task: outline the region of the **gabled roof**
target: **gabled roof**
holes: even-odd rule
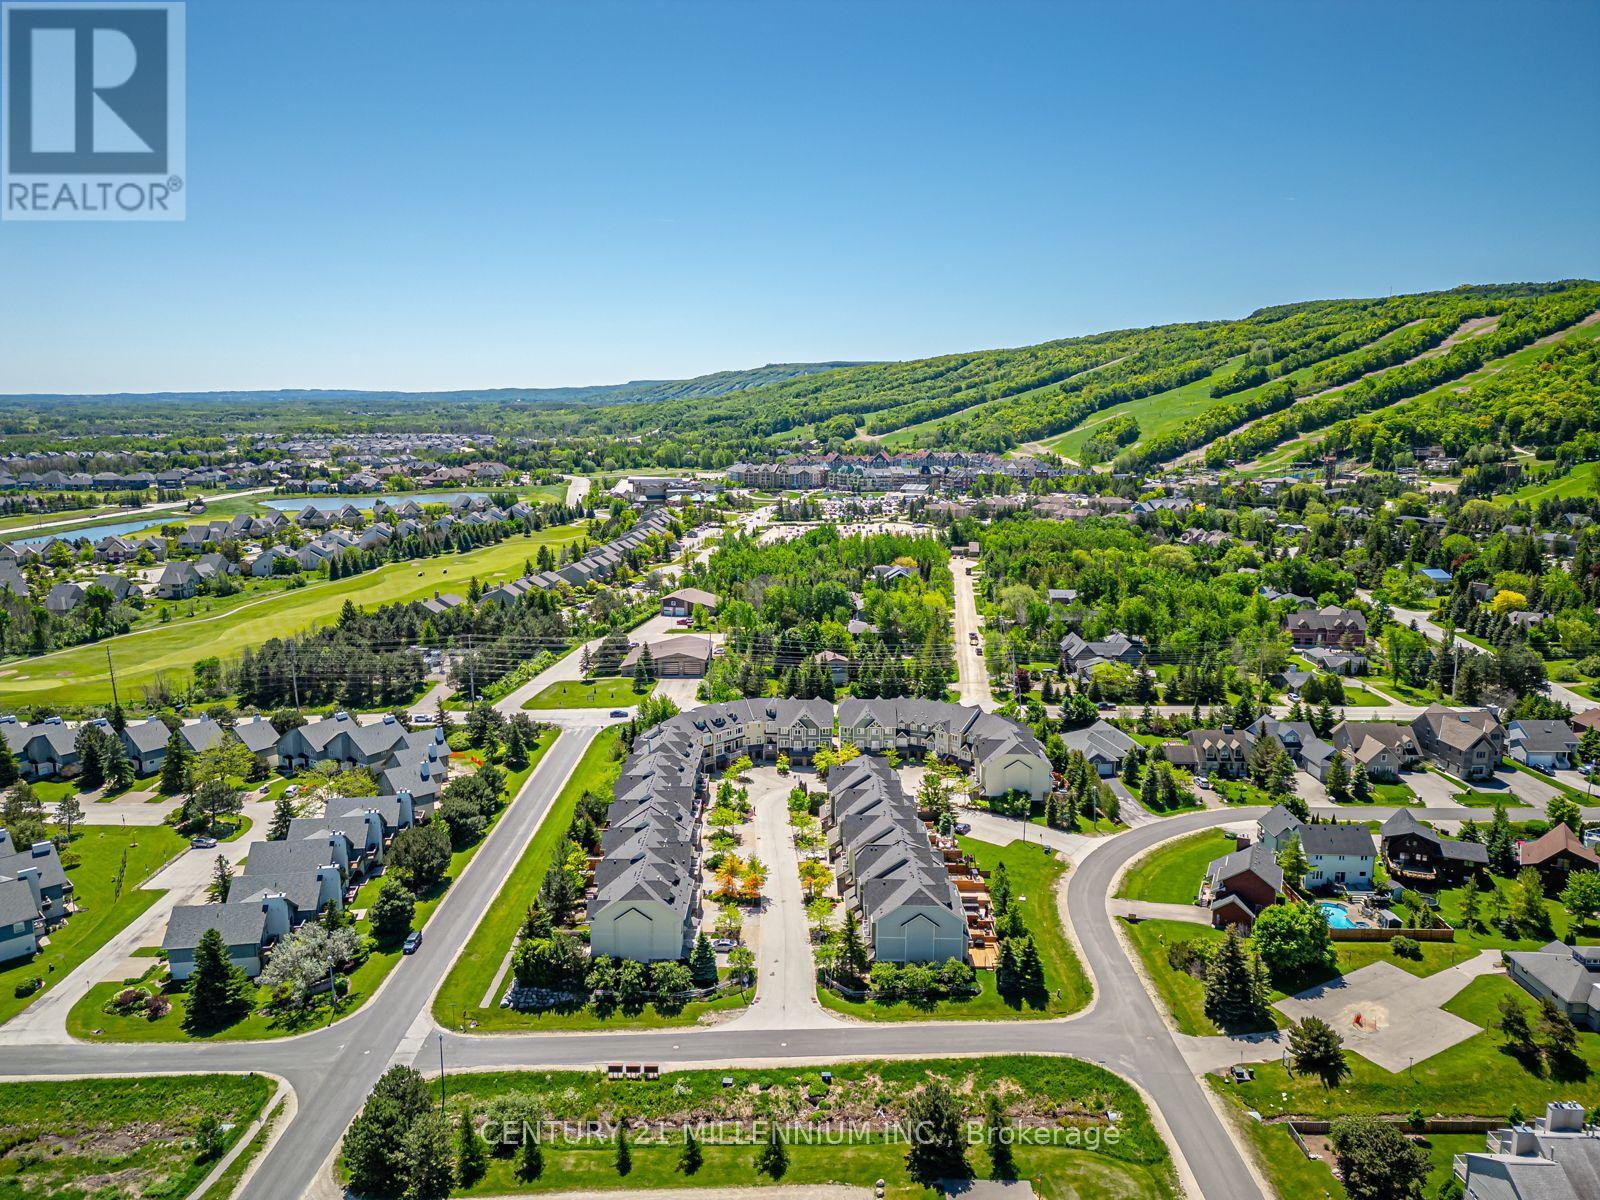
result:
[[[266,930],[267,917],[262,903],[236,903],[176,906],[171,912],[162,944],[164,951],[196,949],[206,930],[216,928],[227,946],[260,945]]]

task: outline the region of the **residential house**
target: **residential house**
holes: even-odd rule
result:
[[[47,840],[24,846],[15,845],[8,830],[0,829],[0,882],[21,882],[27,887],[37,912],[35,918],[41,930],[47,932],[65,921],[71,910],[74,886],[68,879],[54,843]]]
[[[1577,761],[1578,737],[1567,722],[1558,720],[1513,720],[1507,725],[1505,743],[1507,756],[1533,769],[1546,772],[1573,768]]]
[[[1383,823],[1380,829],[1381,848],[1385,864],[1395,881],[1406,885],[1421,884],[1436,888],[1456,886],[1487,868],[1488,856],[1486,847],[1482,844],[1443,837],[1417,819],[1409,809],[1401,809]]]
[[[1577,1027],[1600,1032],[1600,946],[1569,946],[1559,941],[1553,941],[1536,951],[1506,951],[1504,956],[1510,978],[1538,999],[1549,998]]]
[[[1486,709],[1456,710],[1434,704],[1412,721],[1411,728],[1420,752],[1447,772],[1467,781],[1490,779],[1499,764],[1504,750],[1504,733],[1494,715]]]
[[[227,950],[229,961],[253,978],[260,974],[271,945],[289,932],[292,922],[292,907],[285,896],[262,892],[234,902],[176,906],[171,912],[162,944],[173,981],[183,982],[193,974],[195,954],[202,938],[210,930],[217,929]],[[237,879],[230,894],[238,894],[240,890]]]
[[[1455,1157],[1454,1173],[1461,1186],[1461,1194],[1471,1200],[1591,1200],[1600,1194],[1600,1131],[1585,1124],[1585,1107],[1573,1101],[1549,1102],[1545,1116],[1528,1125],[1497,1129],[1487,1134],[1484,1152],[1470,1152]]]
[[[1119,774],[1126,757],[1137,749],[1138,743],[1126,733],[1102,719],[1097,719],[1093,724],[1076,730],[1065,731],[1060,735],[1068,750],[1081,752],[1100,777],[1111,777]]]
[[[658,676],[662,678],[688,677],[693,678],[703,677],[709,669],[713,656],[713,646],[709,637],[685,634],[631,647],[618,668],[624,676],[631,674],[641,659],[647,644]]]
[[[1557,896],[1564,888],[1572,871],[1600,869],[1600,856],[1584,844],[1568,825],[1559,821],[1537,839],[1520,843],[1517,850],[1520,867],[1536,869],[1543,883],[1546,895]]]
[[[661,604],[661,615],[676,618],[692,617],[697,610],[713,613],[717,611],[718,601],[715,595],[698,588],[686,587],[663,596]]]
[[[1284,888],[1283,874],[1270,847],[1258,842],[1215,859],[1209,865],[1196,903],[1209,910],[1213,926],[1219,928],[1236,927],[1250,928],[1261,911],[1277,901]]]
[[[1285,620],[1285,627],[1295,647],[1360,647],[1365,645],[1367,624],[1365,614],[1333,605],[1320,608],[1305,609],[1289,614]]]

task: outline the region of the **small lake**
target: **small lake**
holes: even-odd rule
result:
[[[308,505],[320,511],[336,511],[348,505],[363,511],[371,510],[380,498],[394,508],[412,499],[424,504],[448,504],[460,498],[476,499],[486,497],[488,493],[480,491],[449,491],[451,492],[395,493],[380,496],[364,496],[316,495],[276,497],[262,501],[263,505],[279,511],[293,513],[301,511]]]
[[[398,493],[381,496],[350,496],[328,495],[269,498],[259,502],[265,507],[288,513],[297,513],[309,505],[320,511],[335,511],[349,505],[363,511],[370,510],[380,498],[396,508],[412,498],[423,504],[448,504],[460,498],[479,499],[489,494],[482,491],[449,491],[444,492]],[[108,536],[127,536],[168,523],[200,524],[211,519],[207,514],[191,514],[178,509],[138,518],[96,524],[64,532],[46,531],[22,538],[8,539],[0,533],[0,540],[19,546],[40,546],[56,536],[72,541],[87,539],[92,542]]]

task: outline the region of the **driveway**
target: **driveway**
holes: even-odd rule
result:
[[[791,1029],[824,1027],[839,1023],[824,1010],[816,997],[815,965],[801,886],[798,875],[799,857],[793,842],[786,799],[796,782],[804,781],[815,790],[818,785],[814,774],[806,770],[784,778],[772,767],[759,767],[748,772],[750,797],[754,810],[754,846],[746,849],[768,865],[768,879],[756,937],[757,989],[754,1004],[729,1024],[748,1029]]]
[[[1458,793],[1458,788],[1454,783],[1435,773],[1419,770],[1408,773],[1402,773],[1401,778],[1417,796],[1422,806],[1428,808],[1436,808],[1457,806],[1454,798]]]

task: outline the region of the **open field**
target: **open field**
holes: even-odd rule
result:
[[[988,873],[1003,861],[1020,904],[1026,929],[1035,940],[1043,965],[1048,999],[1042,1006],[1025,1001],[1015,1006],[996,991],[994,971],[977,971],[981,993],[969,999],[946,999],[924,1008],[905,1000],[887,1004],[869,1000],[852,1002],[820,984],[817,995],[826,1008],[855,1017],[883,1021],[1022,1019],[1063,1016],[1081,1010],[1091,1000],[1092,988],[1062,925],[1056,890],[1064,884],[1066,865],[1059,856],[1048,855],[1039,844],[1016,841],[1002,847],[968,838],[959,838],[960,846]]]
[[[138,1015],[124,1016],[102,1010],[125,982],[109,982],[93,986],[68,1014],[67,1027],[74,1036],[88,1040],[140,1042],[192,1041],[182,1026],[189,998],[185,990],[173,989],[165,993],[173,1006],[168,1016],[152,1021]],[[332,1015],[344,1017],[367,1002],[403,957],[400,946],[373,944],[369,919],[364,914],[354,926],[370,949],[365,959],[347,978],[348,990],[342,995]],[[330,1018],[329,1006],[326,997],[317,1000],[303,1012],[287,1017],[255,1010],[234,1024],[210,1034],[206,1040],[231,1041],[284,1037],[323,1025]],[[483,838],[453,853],[444,878],[432,889],[417,895],[413,927],[422,930],[454,880],[458,879],[507,809],[503,808],[495,816]],[[530,749],[529,767],[507,775],[507,796],[513,798],[558,735],[546,730]],[[384,879],[379,875],[364,883],[349,908],[365,913],[370,910]],[[147,983],[165,970],[153,960],[151,970],[146,972]],[[260,1006],[268,998],[264,989],[256,989],[255,1002]]]
[[[5,1142],[0,1154],[0,1194],[14,1198],[94,1196],[95,1200],[117,1200],[122,1197],[182,1198],[187,1197],[262,1110],[275,1088],[266,1076],[210,1074],[163,1077],[17,1081],[5,1083]],[[213,1155],[197,1155],[194,1139],[202,1119],[213,1118],[223,1129]]]
[[[486,1175],[459,1195],[539,1194],[577,1188],[639,1192],[660,1188],[701,1189],[837,1183],[866,1188],[882,1177],[891,1197],[920,1197],[930,1194],[906,1177],[905,1142],[896,1143],[884,1128],[901,1118],[909,1094],[931,1076],[947,1082],[968,1119],[980,1118],[982,1098],[994,1090],[1002,1094],[1009,1119],[1039,1132],[1015,1145],[1019,1176],[1033,1179],[1047,1197],[1090,1196],[1142,1200],[1176,1195],[1171,1163],[1140,1096],[1124,1081],[1096,1066],[1066,1057],[1009,1057],[842,1063],[831,1065],[831,1084],[815,1069],[796,1067],[732,1071],[729,1086],[722,1070],[670,1072],[655,1081],[608,1081],[596,1072],[480,1073],[459,1076],[448,1107],[469,1106],[480,1113],[508,1092],[537,1091],[548,1106],[548,1118],[563,1125],[600,1114],[625,1114],[633,1124],[630,1171],[618,1173],[612,1128],[591,1139],[562,1136],[544,1145],[544,1172],[533,1182],[516,1178],[514,1154],[490,1158]],[[760,1141],[738,1125],[777,1113],[788,1114],[788,1166],[778,1181],[754,1168]],[[704,1120],[709,1112],[728,1125],[705,1139],[703,1166],[691,1177],[677,1170],[683,1125]],[[847,1121],[862,1132],[842,1139],[807,1134],[827,1120]],[[971,1147],[967,1160],[976,1177],[987,1178],[989,1165],[982,1147]],[[1121,1112],[1118,1139],[1103,1138],[1106,1107]]]
[[[49,935],[49,945],[31,958],[8,963],[0,971],[0,1023],[10,1019],[62,979],[160,898],[162,892],[142,889],[145,881],[188,847],[188,842],[167,825],[127,829],[113,826],[79,826],[69,849],[81,862],[67,872],[79,910]],[[43,989],[24,999],[15,996],[16,985],[36,975],[45,981]]]
[[[625,708],[637,704],[642,696],[634,688],[632,679],[620,677],[602,677],[576,681],[568,680],[553,683],[528,700],[522,707],[529,710],[560,709],[589,707],[600,708]]]
[[[1233,837],[1215,830],[1207,830],[1166,843],[1134,863],[1127,871],[1117,892],[1118,898],[1163,903],[1193,903],[1210,862],[1236,848]]]
[[[1177,388],[1102,409],[1086,421],[1072,429],[1042,442],[1042,447],[1063,457],[1075,459],[1086,441],[1105,423],[1119,416],[1132,416],[1140,425],[1140,440],[1175,427],[1218,401],[1210,396],[1210,387],[1234,371],[1241,360],[1241,356],[1229,360],[1209,375]]]
[[[1534,505],[1544,500],[1557,500],[1580,496],[1592,496],[1600,492],[1600,461],[1579,463],[1569,471],[1551,480],[1521,488],[1500,499]]]
[[[64,705],[109,703],[112,697],[105,652],[109,646],[124,701],[164,672],[187,672],[196,659],[207,656],[229,657],[246,648],[332,622],[347,599],[365,608],[423,599],[440,589],[465,590],[472,577],[488,583],[522,575],[523,565],[544,544],[556,549],[583,536],[580,527],[571,524],[516,537],[468,552],[388,565],[360,575],[278,592],[212,616],[170,622],[97,643],[68,649],[35,658],[13,660],[0,667],[0,704]]]

